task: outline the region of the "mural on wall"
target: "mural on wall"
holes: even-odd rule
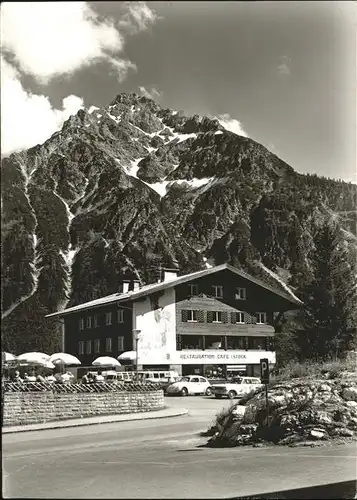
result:
[[[139,346],[139,360],[149,358],[154,354],[156,359],[160,358],[164,362],[168,360],[169,342],[169,338],[175,336],[175,315],[174,306],[168,298],[163,297],[158,294],[149,297],[146,311],[141,314],[138,328],[141,329],[142,334],[140,335]]]

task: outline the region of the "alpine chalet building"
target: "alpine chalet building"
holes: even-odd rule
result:
[[[301,307],[301,302],[293,294],[272,287],[229,264],[224,264],[177,277],[178,269],[163,269],[160,282],[140,287],[137,281],[121,283],[122,292],[114,294],[72,307],[46,316],[62,318],[63,330],[63,351],[78,356],[83,366],[89,366],[97,356],[111,356],[116,358],[125,352],[136,351],[136,338],[139,337],[137,349],[139,369],[176,370],[182,375],[195,373],[203,375],[232,372],[242,372],[249,376],[258,376],[260,358],[267,358],[271,364],[275,364],[274,331],[284,312]],[[131,362],[136,366],[136,358]]]

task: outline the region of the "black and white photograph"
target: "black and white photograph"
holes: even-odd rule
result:
[[[93,1],[1,2],[1,352],[2,498],[60,499],[357,499],[357,126],[357,1],[190,1]]]

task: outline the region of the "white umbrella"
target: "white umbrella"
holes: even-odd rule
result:
[[[125,360],[136,361],[136,351],[128,351],[119,355],[117,359],[120,360]]]
[[[49,361],[56,365],[58,364],[71,365],[77,365],[81,364],[80,360],[76,357],[70,354],[66,353],[55,353],[50,356]]]
[[[6,352],[2,353],[4,354],[3,360],[5,363],[13,361],[16,361],[17,359],[18,358],[14,355],[10,353]]]
[[[30,352],[28,353],[24,353],[17,357],[17,361],[24,363],[33,363],[44,364],[49,360],[50,356],[46,354],[39,352]]]
[[[99,357],[95,359],[92,363],[93,366],[121,366],[121,365],[119,361],[112,357],[106,356],[102,356],[104,357]]]

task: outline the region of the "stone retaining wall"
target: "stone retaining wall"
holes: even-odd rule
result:
[[[158,410],[164,408],[164,399],[163,390],[157,389],[150,391],[138,391],[134,392],[120,391],[81,393],[57,393],[49,391],[43,392],[8,392],[4,393],[3,426],[23,425],[78,418],[106,415],[145,412]]]

